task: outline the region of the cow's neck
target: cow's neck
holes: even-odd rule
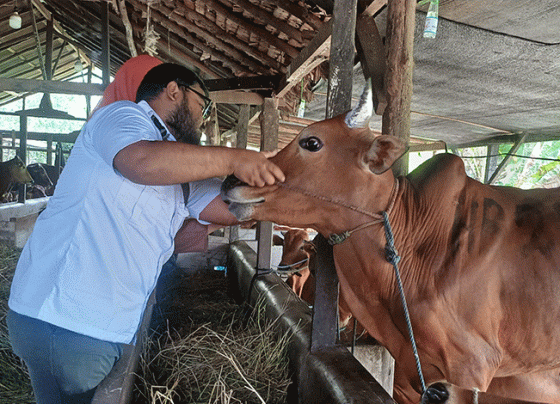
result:
[[[386,217],[391,214],[394,207],[399,190],[399,181],[397,178],[394,182],[392,191],[387,204],[387,207],[383,212],[379,213],[348,204],[344,205],[344,207],[367,216],[372,220],[360,224],[348,230],[338,233],[331,233],[328,237],[329,244],[334,245],[342,243],[349,237],[356,232],[366,229],[371,226],[377,225],[384,222]]]

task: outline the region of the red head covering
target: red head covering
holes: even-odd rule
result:
[[[108,85],[103,94],[103,97],[92,113],[92,114],[100,108],[116,101],[127,100],[135,102],[136,97],[136,93],[139,86],[146,73],[154,67],[164,62],[154,57],[147,55],[139,55],[128,60],[120,67],[115,76],[113,81]]]

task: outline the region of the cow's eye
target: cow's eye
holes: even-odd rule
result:
[[[309,137],[301,139],[299,143],[300,146],[305,149],[312,152],[315,152],[321,149],[323,145],[323,142],[318,138],[314,136]]]

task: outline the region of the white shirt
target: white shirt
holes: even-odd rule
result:
[[[219,180],[200,181],[192,184],[188,203],[185,207],[181,185],[147,186],[134,183],[122,176],[112,165],[116,154],[125,147],[141,140],[157,141],[163,139],[150,117],[156,114],[146,102],[119,101],[109,105],[98,111],[82,129],[46,209],[39,215],[33,231],[23,250],[14,275],[9,302],[10,308],[18,313],[45,321],[69,330],[103,340],[119,343],[131,343],[139,326],[148,299],[155,286],[162,266],[170,257],[174,249],[174,236],[187,216],[196,217],[219,192]]]

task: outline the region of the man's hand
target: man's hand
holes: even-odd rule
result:
[[[274,157],[278,151],[268,152],[257,152],[249,150],[238,149],[240,157],[233,160],[233,174],[240,180],[252,186],[262,187],[266,185],[273,185],[278,182],[282,182],[286,179],[283,173],[269,158]]]

